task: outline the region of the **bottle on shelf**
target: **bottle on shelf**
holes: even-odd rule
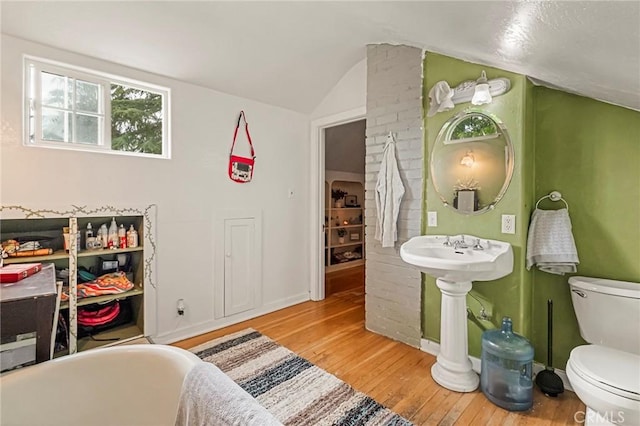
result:
[[[102,224],[100,228],[99,227],[98,235],[100,236],[101,246],[101,247],[106,249],[108,246],[108,230],[106,224]]]
[[[71,241],[72,235],[71,237],[70,228],[68,227],[63,227],[63,235],[64,247],[65,251],[69,252],[70,251]],[[80,232],[77,232],[75,236],[76,242],[76,250],[80,251],[81,243],[81,239]]]
[[[130,225],[130,227],[126,234],[127,234],[127,246],[133,248],[138,247],[138,234],[136,230],[134,229],[133,225]]]
[[[126,248],[127,246],[127,242],[126,231],[123,224],[120,224],[119,228],[118,229],[118,236],[119,248]]]
[[[95,239],[94,234],[91,223],[89,222],[86,229],[85,234],[85,248],[88,250],[93,249],[95,245],[94,243]]]
[[[108,237],[107,244],[108,242],[107,248],[118,248],[118,227],[114,217],[112,218],[111,224],[108,231]]]

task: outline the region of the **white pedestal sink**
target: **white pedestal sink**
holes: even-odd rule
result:
[[[467,328],[466,295],[472,288],[472,281],[489,281],[504,277],[513,271],[513,252],[510,243],[493,240],[482,239],[469,235],[444,236],[440,235],[414,237],[402,245],[400,251],[401,258],[406,262],[419,268],[423,272],[436,278],[436,283],[442,294],[441,311],[440,350],[437,360],[431,371],[433,379],[444,388],[459,392],[470,392],[478,388],[479,381],[478,375],[474,372],[468,355]]]

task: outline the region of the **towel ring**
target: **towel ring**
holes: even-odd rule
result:
[[[537,209],[540,202],[547,198],[554,202],[558,201],[562,201],[565,205],[568,211],[569,208],[568,203],[562,198],[562,194],[557,191],[553,191],[547,195],[540,198],[537,202],[535,208]]]

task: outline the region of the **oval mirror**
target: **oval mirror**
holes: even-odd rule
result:
[[[453,117],[444,124],[438,135],[431,154],[430,165],[430,175],[435,189],[444,204],[462,214],[479,214],[491,209],[502,198],[508,187],[513,173],[514,162],[513,148],[506,128],[502,122],[497,118],[478,111],[468,110]]]

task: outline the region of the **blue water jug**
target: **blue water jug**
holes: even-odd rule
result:
[[[488,399],[495,404],[510,411],[522,411],[530,409],[533,404],[533,392],[532,369],[534,350],[528,339],[512,332],[512,321],[510,317],[503,317],[502,326],[500,330],[488,330],[482,333],[481,384],[481,390]]]

